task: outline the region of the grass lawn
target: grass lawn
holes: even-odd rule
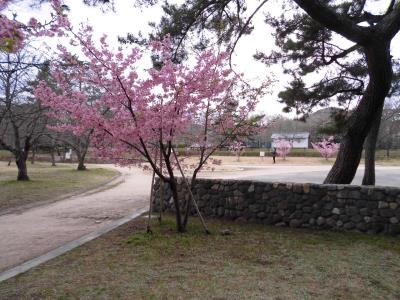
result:
[[[90,168],[86,171],[75,171],[75,165],[62,165],[60,164],[56,167],[51,167],[49,163],[36,163],[32,165],[28,162],[28,174],[31,180],[26,182],[20,182],[16,181],[17,169],[14,163],[9,168],[6,162],[0,162],[0,211],[6,209],[17,207],[22,205],[31,204],[35,202],[55,199],[63,195],[99,185],[116,175],[117,171],[101,168]]]
[[[139,218],[85,245],[16,277],[0,283],[0,299],[7,299],[400,299],[400,241],[390,237],[272,227],[254,224],[245,224],[216,220],[207,221],[214,234],[205,236],[197,219],[192,219],[187,234],[176,234],[172,216],[168,218],[160,225],[153,225],[154,235],[145,234],[145,219]],[[230,229],[232,235],[220,235],[220,229]]]

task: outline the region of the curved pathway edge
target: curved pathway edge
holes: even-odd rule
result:
[[[117,172],[117,174],[103,182],[98,183],[94,186],[88,188],[84,188],[79,190],[62,195],[53,199],[46,200],[40,201],[30,204],[22,205],[23,206],[14,207],[0,211],[0,216],[10,214],[19,214],[27,210],[41,206],[50,204],[67,199],[71,197],[83,195],[87,193],[91,193],[105,186],[109,186],[109,188],[115,187],[113,185],[109,185],[121,178],[123,174],[119,171],[113,168],[107,168]]]
[[[135,211],[130,215],[96,230],[77,239],[67,243],[36,258],[34,258],[10,269],[0,273],[0,282],[4,281],[8,279],[23,273],[37,266],[65,253],[90,241],[95,239],[108,232],[138,217],[144,213],[148,211],[148,208],[143,208]]]

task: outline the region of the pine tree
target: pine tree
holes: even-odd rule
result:
[[[282,2],[282,15],[278,17],[271,15],[267,15],[266,22],[275,29],[275,41],[280,50],[271,54],[257,53],[255,57],[268,64],[277,63],[289,64],[285,71],[292,76],[292,80],[287,88],[279,94],[281,101],[286,104],[286,110],[294,110],[306,116],[315,107],[328,105],[333,100],[344,106],[356,101],[357,105],[346,118],[346,126],[337,160],[325,180],[326,183],[350,183],[353,179],[360,161],[364,144],[366,141],[367,165],[373,168],[377,129],[379,126],[383,105],[392,85],[393,75],[393,60],[390,50],[391,41],[400,29],[400,1],[392,0],[387,2],[383,13],[378,13],[381,9],[375,5],[369,6],[366,0],[346,1],[288,0]],[[185,42],[197,36],[196,48],[202,49],[212,42],[225,44],[232,52],[241,36],[251,33],[253,28],[251,21],[255,14],[272,8],[270,1],[259,1],[254,11],[247,13],[249,1],[241,0],[236,1],[230,0],[213,1],[191,0],[180,5],[165,3],[164,8],[164,16],[158,25],[154,25],[155,33],[162,35],[168,32],[175,44],[177,60],[185,56]],[[367,169],[364,183],[374,182],[373,170]],[[308,75],[319,73],[318,78],[311,83],[303,78]],[[124,41],[138,41],[131,34]],[[346,49],[342,44],[350,44]],[[215,38],[211,40],[211,32]]]

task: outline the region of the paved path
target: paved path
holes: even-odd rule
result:
[[[117,169],[122,173],[121,177],[108,184],[109,189],[105,186],[98,189],[98,194],[92,191],[50,204],[32,208],[21,213],[4,215],[0,216],[0,272],[15,266],[23,262],[36,257],[89,233],[99,229],[148,206],[151,176],[138,169],[112,167]]]

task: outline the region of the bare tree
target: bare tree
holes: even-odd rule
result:
[[[16,53],[0,52],[0,147],[12,153],[15,159],[18,169],[18,180],[29,180],[26,163],[29,152],[42,134],[46,126],[46,118],[43,118],[43,109],[37,101],[32,97],[30,90],[30,83],[40,65],[40,58],[32,53],[28,45]]]
[[[53,136],[54,141],[60,142],[69,147],[74,151],[77,157],[78,163],[77,170],[81,171],[86,170],[85,161],[90,144],[90,140],[93,130],[89,130],[78,135],[71,132],[72,131],[67,131],[61,132]]]
[[[400,138],[399,134],[400,130],[400,99],[392,99],[386,103],[382,115],[381,124],[378,137],[378,146],[381,148],[386,150],[386,155],[388,159],[390,156],[390,150],[394,148],[398,145]]]

